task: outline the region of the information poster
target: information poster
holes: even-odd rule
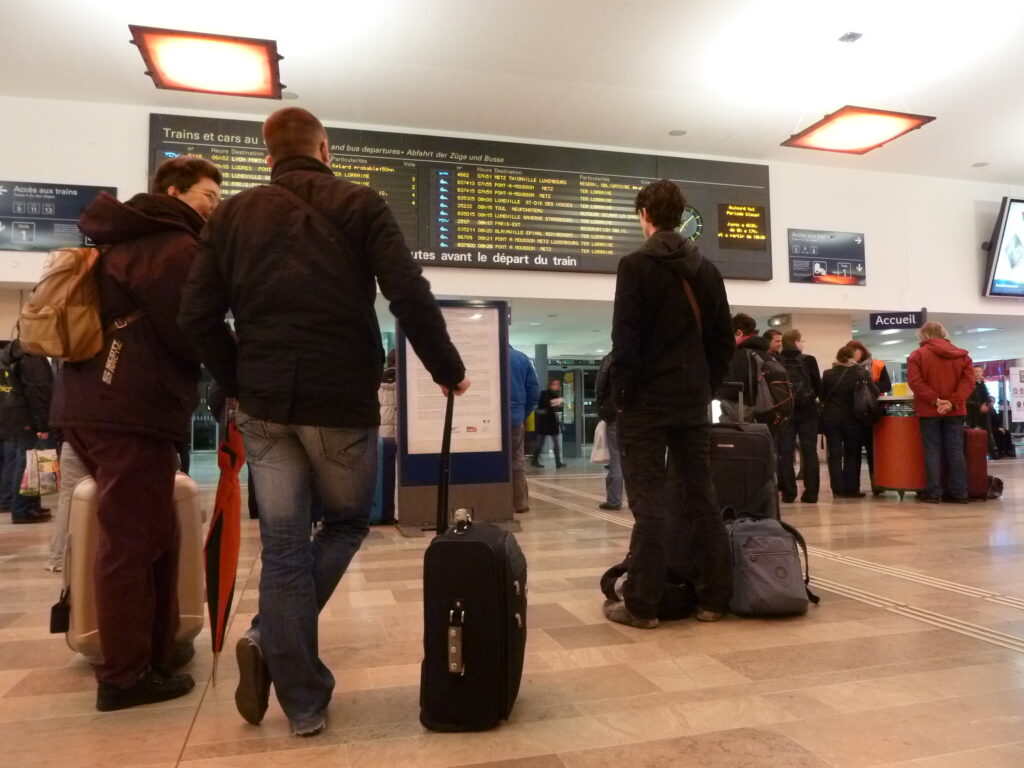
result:
[[[1011,420],[1014,422],[1024,422],[1024,368],[1012,367],[1009,370],[1009,394],[1011,410]]]
[[[103,190],[116,197],[117,189],[113,187],[72,185],[38,182],[0,181],[0,250],[47,251],[59,248],[76,247],[90,244],[78,228],[78,219],[83,211]]]
[[[788,243],[790,282],[863,286],[867,284],[864,233],[841,232],[795,229],[788,229]]]
[[[462,357],[472,387],[456,400],[453,423],[452,453],[475,453],[498,452],[502,451],[502,418],[500,342],[500,312],[494,307],[440,307],[446,322],[450,338]],[[446,400],[439,388],[415,353],[410,342],[406,340],[407,429],[409,454],[436,454],[440,452],[445,412]]]
[[[668,177],[680,186],[689,203],[686,232],[727,278],[771,280],[769,169],[763,165],[495,141],[476,140],[327,127],[332,169],[338,177],[375,189],[386,199],[417,262],[437,267],[615,273],[621,257],[638,249],[644,241],[634,206],[637,191],[652,180]],[[259,122],[152,113],[150,127],[151,171],[164,159],[182,154],[200,155],[219,165],[224,175],[223,192],[228,195],[271,180]]]

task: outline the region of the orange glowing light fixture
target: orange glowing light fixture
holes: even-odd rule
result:
[[[278,55],[276,41],[179,31],[129,25],[133,38],[131,42],[138,47],[147,67],[147,74],[152,78],[157,88],[264,98],[281,99],[283,86],[280,82],[278,62],[282,57]]]
[[[932,121],[935,117],[852,106],[845,106],[783,142],[782,146],[856,154],[864,154]]]

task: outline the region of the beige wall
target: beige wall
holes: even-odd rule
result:
[[[790,323],[777,327],[777,330],[784,332],[794,328],[800,331],[805,343],[804,353],[815,356],[822,372],[829,369],[834,361],[837,351],[854,337],[851,334],[851,316],[846,314],[789,313]]]
[[[13,290],[0,290],[0,339],[8,340],[12,337],[14,327],[18,319],[23,295],[27,295],[27,291]]]

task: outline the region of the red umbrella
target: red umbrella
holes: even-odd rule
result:
[[[216,681],[216,662],[223,645],[234,592],[240,545],[241,492],[239,474],[245,460],[243,439],[233,418],[227,425],[218,450],[218,464],[221,474],[217,489],[212,520],[204,549],[206,573],[206,588],[214,658],[213,680]]]

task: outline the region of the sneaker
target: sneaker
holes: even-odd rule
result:
[[[313,737],[319,734],[324,730],[326,723],[325,719],[322,720],[316,725],[310,728],[302,729],[298,729],[293,726],[293,735],[297,737],[306,738]]]
[[[656,628],[659,624],[659,620],[655,618],[646,619],[633,616],[626,608],[624,602],[612,601],[606,601],[604,608],[604,614],[607,619],[614,622],[642,629],[651,629]]]
[[[713,611],[698,607],[695,613],[696,620],[703,622],[716,622],[720,620],[724,617],[724,613]]]
[[[239,670],[239,682],[235,694],[236,707],[240,715],[249,723],[257,725],[261,722],[269,705],[270,675],[260,649],[249,637],[241,637],[236,644],[236,658]]]
[[[621,510],[621,504],[612,504],[607,502],[603,502],[598,505],[600,509],[608,510],[612,510],[616,511]]]
[[[135,685],[126,689],[106,683],[100,682],[98,688],[96,709],[103,712],[114,711],[174,699],[185,695],[194,688],[194,680],[190,675],[185,674],[168,677],[148,668]]]

